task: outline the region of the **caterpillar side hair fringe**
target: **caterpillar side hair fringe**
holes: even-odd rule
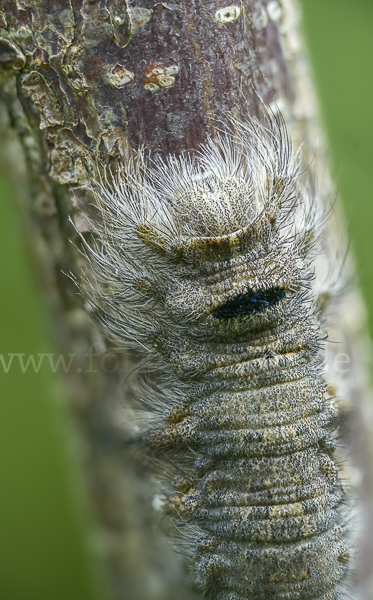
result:
[[[264,125],[253,119],[234,121],[214,139],[208,139],[201,151],[176,157],[145,159],[141,153],[125,165],[121,177],[94,187],[101,216],[93,225],[98,238],[94,244],[83,242],[97,280],[81,286],[104,326],[126,345],[146,354],[148,365],[162,374],[162,386],[144,388],[142,398],[155,412],[151,428],[143,432],[143,444],[163,462],[168,481],[164,488],[162,511],[171,515],[177,524],[194,582],[207,598],[215,600],[335,600],[343,596],[342,587],[348,567],[350,549],[346,537],[345,489],[335,456],[338,407],[324,378],[322,312],[313,268],[323,222],[321,205],[301,171],[299,153],[294,152],[282,116],[268,111]]]

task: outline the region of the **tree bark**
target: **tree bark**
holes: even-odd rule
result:
[[[307,140],[304,154],[313,157],[317,126],[317,106],[298,34],[296,7],[288,0],[281,5],[274,1],[242,0],[234,6],[227,1],[177,0],[169,2],[141,1],[141,5],[121,0],[3,0],[0,16],[0,42],[2,129],[10,147],[12,173],[23,181],[22,200],[32,225],[29,233],[49,307],[53,330],[63,353],[74,355],[74,366],[68,373],[73,408],[85,446],[87,489],[100,531],[114,597],[119,600],[186,600],[201,597],[191,589],[181,561],[166,541],[150,505],[156,485],[152,483],[151,470],[137,450],[126,448],[126,413],[122,414],[123,396],[128,407],[134,406],[133,393],[137,357],[119,353],[92,321],[66,272],[79,275],[84,260],[70,240],[79,247],[78,235],[67,219],[70,215],[79,231],[89,236],[90,182],[98,164],[115,169],[141,146],[147,153],[170,154],[198,148],[208,135],[212,135],[228,115],[261,117],[262,102],[279,105],[295,141]],[[367,436],[367,391],[364,342],[359,332],[365,325],[350,314],[359,314],[360,295],[355,290],[343,298],[332,335],[344,344],[354,365],[349,379],[334,383],[347,404],[344,433],[351,441],[353,461],[364,475],[360,492],[364,530],[360,539],[361,557],[352,597],[367,600],[372,597],[368,581],[372,557],[373,523],[371,504],[372,483]],[[328,226],[331,239],[337,240],[337,221],[331,220]]]

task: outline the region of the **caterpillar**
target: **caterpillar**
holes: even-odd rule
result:
[[[141,395],[144,405],[154,412],[151,427],[143,431],[143,445],[165,464],[166,480],[161,509],[177,523],[194,583],[207,597],[216,600],[334,600],[341,597],[351,552],[346,532],[345,486],[336,461],[338,406],[324,376],[322,314],[314,268],[323,221],[320,202],[302,173],[300,151],[295,152],[282,115],[267,110],[264,124],[253,118],[235,120],[196,152],[162,158],[146,158],[141,151],[124,166],[121,176],[94,186],[100,217],[93,225],[98,240],[93,244],[84,243],[96,279],[83,289],[101,323],[127,346],[145,354],[149,368],[160,372],[161,386],[144,386]]]

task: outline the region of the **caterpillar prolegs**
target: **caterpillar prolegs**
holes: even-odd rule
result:
[[[144,404],[154,407],[154,424],[142,434],[145,445],[165,460],[169,477],[168,489],[164,489],[163,510],[175,519],[185,540],[185,553],[195,582],[208,598],[219,600],[330,600],[339,598],[349,562],[350,551],[345,530],[344,490],[335,457],[338,408],[323,377],[323,349],[322,311],[317,296],[314,267],[323,222],[317,198],[301,172],[299,153],[294,152],[281,116],[269,114],[265,126],[256,120],[234,121],[232,127],[206,143],[199,153],[146,161],[141,153],[124,167],[122,178],[95,188],[102,218],[96,223],[97,245],[86,248],[98,281],[86,292],[104,326],[129,346],[146,353],[150,365],[162,373],[163,389],[143,389]]]

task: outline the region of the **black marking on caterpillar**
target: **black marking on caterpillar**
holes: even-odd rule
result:
[[[245,292],[226,302],[216,309],[214,316],[217,318],[229,318],[242,316],[246,314],[253,314],[262,311],[278,302],[285,297],[285,291],[279,288],[271,288],[271,289],[254,292],[249,289]]]
[[[98,243],[86,250],[98,280],[85,292],[106,328],[129,346],[146,353],[152,365],[163,373],[163,389],[144,390],[146,406],[154,405],[154,426],[143,434],[144,443],[165,460],[165,472],[172,473],[164,492],[163,510],[182,524],[186,553],[196,585],[212,600],[316,600],[339,599],[351,552],[346,540],[342,485],[334,454],[336,446],[335,422],[338,410],[322,376],[323,363],[321,351],[325,336],[321,329],[313,269],[320,224],[319,200],[311,194],[300,176],[300,157],[293,149],[281,116],[268,115],[266,127],[254,120],[234,122],[235,136],[228,131],[207,142],[199,154],[146,161],[141,153],[124,167],[122,179],[95,188],[103,220],[95,225]]]

